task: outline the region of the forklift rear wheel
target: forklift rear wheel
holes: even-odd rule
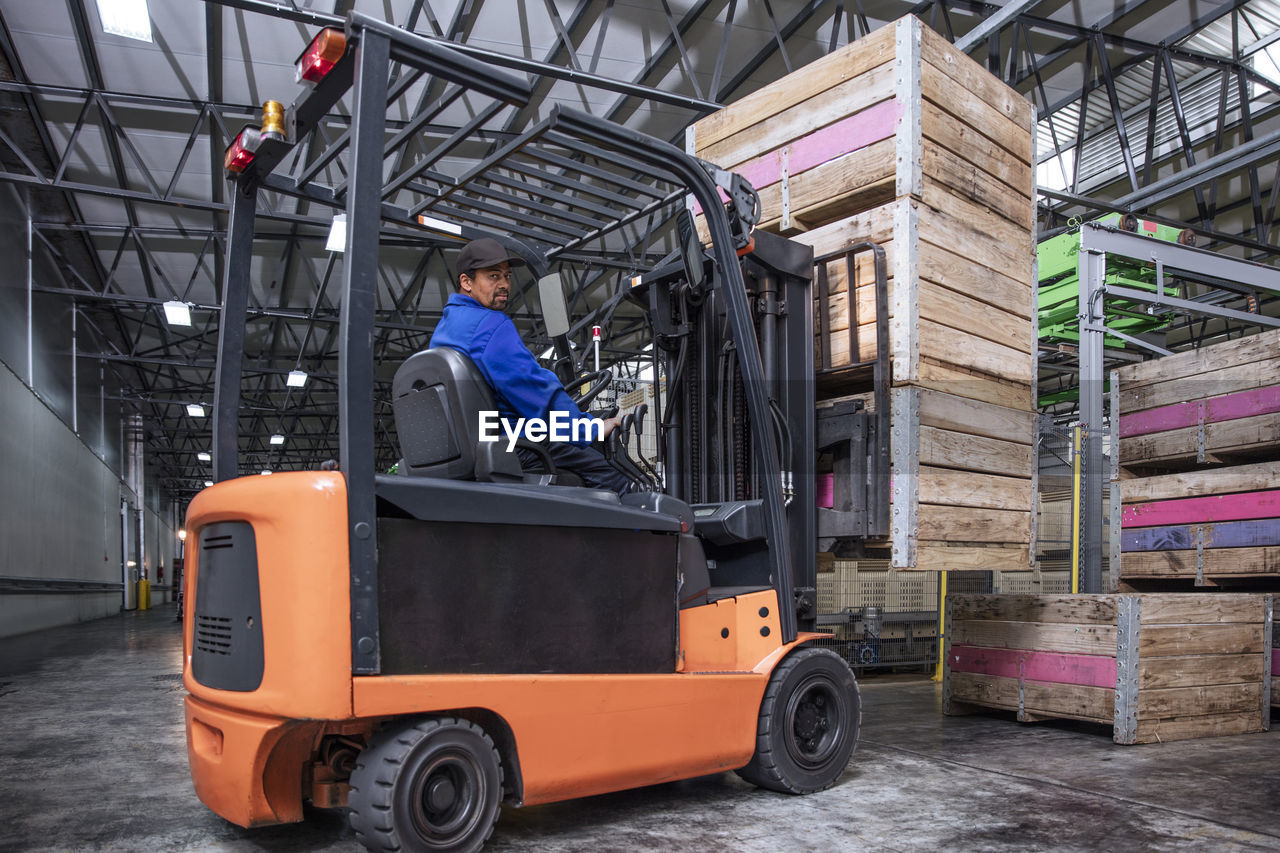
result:
[[[844,659],[830,650],[821,648],[801,648],[791,653],[775,668],[765,692],[758,721],[756,750],[750,763],[736,772],[743,779],[760,787],[786,793],[805,794],[831,787],[846,768],[857,742],[861,718],[860,696],[856,680]]]
[[[503,775],[495,744],[482,729],[469,721],[455,718],[433,718],[385,731],[374,737],[360,754],[350,780],[350,822],[358,838],[370,851],[478,851],[493,831],[502,794]]]

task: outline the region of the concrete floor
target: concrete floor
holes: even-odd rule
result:
[[[848,771],[834,789],[804,798],[757,790],[730,774],[528,809],[504,809],[488,849],[495,851],[611,851],[1082,850],[1280,850],[1280,729],[1264,734],[1144,746],[1116,746],[1104,728],[1072,723],[1019,724],[1008,716],[942,717],[939,686],[923,680],[868,676],[862,680],[864,719],[861,742]],[[221,821],[196,799],[188,779],[181,708],[180,635],[171,605],[0,641],[0,850],[96,850],[361,851],[342,814],[316,811],[303,824],[248,831]]]

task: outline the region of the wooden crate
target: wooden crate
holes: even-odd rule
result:
[[[819,257],[871,240],[886,251],[892,393],[893,457],[892,568],[932,570],[1016,570],[1029,568],[1033,505],[1035,340],[1032,151],[1033,108],[1031,104],[914,17],[906,17],[806,66],[694,124],[686,135],[691,153],[745,176],[762,195],[761,227],[808,243]],[[867,390],[868,364],[876,359],[875,277],[871,254],[826,264],[830,303],[816,324],[820,364],[837,371],[819,371],[819,397]]]
[[[687,145],[698,156],[744,175],[762,195],[762,227],[813,245],[818,256],[867,240],[884,245],[889,254],[894,381],[968,382],[977,375],[1006,381],[1028,394],[1033,361],[1032,108],[1029,102],[912,16],[882,28],[697,122],[688,130]],[[848,328],[858,326],[860,349],[854,361],[874,361],[874,278],[869,257],[857,259],[854,307],[850,309],[845,265],[829,264],[831,366],[850,365]]]
[[[1061,718],[1111,724],[1116,743],[1143,743],[1265,731],[1269,729],[1271,696],[1272,598],[1265,594],[1158,593],[1127,595],[960,595],[947,597],[944,679],[944,714],[965,714],[992,708],[1015,711],[1020,721]]]
[[[1276,461],[1170,474],[1121,481],[1121,556],[1119,576],[1123,581],[1193,580],[1199,585],[1213,585],[1216,581],[1229,579],[1280,580],[1280,462]]]
[[[1118,369],[1120,411],[1120,464],[1134,468],[1182,463],[1208,464],[1247,459],[1280,459],[1280,330],[1273,330]]]

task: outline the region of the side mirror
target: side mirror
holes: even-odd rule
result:
[[[538,291],[542,314],[548,336],[554,338],[567,335],[570,329],[567,307],[565,303],[561,276],[558,272],[541,277],[538,281]]]
[[[573,358],[568,337],[570,326],[567,307],[565,302],[561,277],[557,272],[541,277],[538,281],[538,290],[543,319],[548,335],[552,340],[556,356],[554,371],[562,383],[569,383],[576,372],[576,365]]]
[[[677,225],[680,255],[691,290],[696,293],[703,290],[706,283],[705,254],[692,218],[688,210],[684,210],[678,215]]]

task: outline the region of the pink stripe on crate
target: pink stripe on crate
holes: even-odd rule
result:
[[[985,648],[966,645],[951,645],[949,662],[951,672],[963,672],[1064,684],[1114,688],[1116,680],[1116,660],[1111,657],[1014,649]]]
[[[815,503],[816,507],[831,508],[834,506],[834,474],[817,474],[815,480]]]
[[[1223,422],[1258,415],[1280,412],[1280,386],[1271,386],[1227,395],[1207,400],[1186,402],[1122,416],[1120,420],[1119,432],[1121,439],[1196,425],[1202,417],[1205,423]]]
[[[746,162],[732,169],[758,190],[782,180],[782,151],[789,150],[788,174],[794,176],[879,141],[892,137],[903,112],[902,105],[896,99],[882,102],[812,133],[784,147]],[[695,201],[695,213],[701,213],[701,208]],[[727,196],[721,191],[722,201],[728,201]]]
[[[1122,527],[1141,527],[1268,518],[1280,516],[1280,489],[1237,494],[1178,499],[1135,504],[1124,507],[1122,511]]]

